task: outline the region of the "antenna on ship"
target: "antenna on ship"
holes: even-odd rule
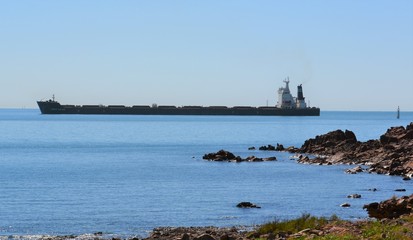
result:
[[[55,95],[53,93],[52,97],[53,103],[55,100]]]
[[[397,112],[397,119],[401,118],[400,117],[400,108],[398,105]]]

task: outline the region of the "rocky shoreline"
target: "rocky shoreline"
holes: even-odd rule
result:
[[[282,229],[268,231],[262,230],[267,228],[266,224],[257,226],[252,229],[240,227],[221,228],[217,227],[180,227],[176,228],[168,227],[157,228],[153,230],[149,237],[142,240],[167,240],[171,239],[180,240],[238,240],[261,239],[273,240],[294,239],[314,239],[314,237],[331,237],[327,239],[341,239],[345,236],[353,236],[347,239],[362,239],[360,237],[369,225],[375,225],[380,224],[384,230],[389,226],[395,227],[395,229],[401,229],[402,233],[387,231],[384,236],[380,231],[380,238],[386,238],[387,235],[401,236],[401,239],[409,239],[413,238],[413,194],[409,196],[396,197],[380,202],[371,203],[364,206],[370,217],[378,220],[343,221],[333,217],[326,220],[324,224],[319,224],[314,227],[306,228],[302,229],[297,227],[296,231],[282,231]],[[322,217],[317,220],[322,222]],[[298,220],[303,222],[303,219]]]
[[[326,218],[319,218],[308,215],[304,215],[297,219],[269,223],[252,227],[215,227],[211,226],[203,227],[160,227],[153,229],[147,238],[133,237],[125,238],[105,235],[101,233],[88,234],[76,236],[77,235],[55,236],[27,236],[8,236],[0,239],[31,239],[54,240],[75,239],[79,240],[84,239],[91,239],[96,240],[105,239],[120,240],[124,239],[131,240],[252,240],[256,239],[265,240],[306,239],[385,239],[389,237],[391,239],[413,239],[413,195],[396,198],[396,197],[380,202],[371,203],[364,206],[370,216],[378,220],[367,220],[351,221],[341,220],[336,217]],[[367,236],[367,238],[360,237]]]
[[[299,156],[298,163],[326,165],[337,164],[358,164],[367,166],[369,169],[358,168],[348,172],[353,173],[364,171],[372,173],[384,174],[401,176],[405,176],[407,180],[413,176],[413,122],[405,127],[393,127],[388,130],[376,140],[369,140],[365,142],[358,141],[354,133],[348,130],[343,131],[339,130],[333,131],[326,134],[320,135],[305,141],[301,148],[289,148],[288,151],[292,153],[309,154],[313,157],[303,155]]]
[[[299,148],[291,146],[286,148],[281,144],[262,146],[258,148],[261,151],[284,151],[296,154],[298,159],[297,163],[308,164],[328,165],[337,164],[355,164],[367,166],[363,168],[359,166],[352,169],[348,169],[347,173],[354,174],[365,171],[371,173],[404,176],[404,180],[410,180],[413,176],[413,122],[406,126],[392,127],[377,139],[363,142],[358,141],[356,135],[351,130],[336,130],[306,140],[303,145]],[[204,154],[203,159],[211,161],[243,162],[277,161],[276,157],[260,158],[253,156],[242,158],[228,151],[222,150],[217,151],[219,152]],[[256,147],[249,147],[248,150],[256,150]]]

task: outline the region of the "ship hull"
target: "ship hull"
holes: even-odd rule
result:
[[[117,115],[228,115],[251,116],[320,116],[320,108],[287,109],[272,107],[209,107],[189,106],[185,107],[165,106],[152,107],[148,106],[134,106],[130,107],[124,106],[113,106],[85,105],[81,106],[67,105],[62,105],[58,102],[48,100],[50,101],[38,101],[37,103],[42,114],[94,114]]]

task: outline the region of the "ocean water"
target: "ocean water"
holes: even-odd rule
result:
[[[286,146],[300,146],[306,139],[338,129],[348,129],[354,131],[359,140],[377,139],[391,126],[405,126],[413,120],[413,112],[401,112],[401,119],[396,119],[395,112],[322,112],[320,117],[203,116],[120,116],[76,115],[41,115],[38,110],[16,109],[0,109],[0,236],[45,234],[56,235],[100,232],[122,236],[145,235],[153,228],[159,226],[213,226],[253,225],[276,219],[285,219],[299,216],[303,213],[309,213],[319,216],[330,216],[334,214],[346,219],[366,218],[368,214],[361,208],[364,204],[389,198],[413,193],[413,181],[404,181],[399,177],[363,173],[355,175],[344,174],[344,170],[351,167],[347,165],[331,166],[301,165],[290,159],[291,154],[283,152],[248,151],[248,147],[280,143]],[[278,162],[238,163],[210,162],[201,159],[203,154],[225,149],[243,157],[253,155],[261,157],[277,156]],[[235,207],[240,201],[249,201],[260,205],[262,209],[240,209]],[[362,199],[347,199],[346,196],[355,193],[362,194]],[[351,208],[342,208],[338,205],[346,202],[351,203]],[[398,188],[405,188],[406,192],[394,192]],[[378,188],[376,192],[369,191],[370,188]]]

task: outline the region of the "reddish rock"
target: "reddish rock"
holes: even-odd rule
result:
[[[203,157],[203,159],[210,160],[219,161],[232,160],[236,159],[236,156],[232,153],[228,151],[223,150],[219,150],[217,153],[213,153],[205,154]]]
[[[301,163],[324,164],[365,164],[371,167],[367,170],[374,173],[413,177],[413,122],[406,127],[393,127],[387,130],[385,134],[381,135],[379,140],[371,140],[364,142],[358,142],[354,132],[347,130],[343,131],[339,130],[334,131],[306,140],[300,149],[291,152],[307,153],[314,154],[316,158],[301,158],[297,161]],[[353,170],[348,173],[356,173]]]
[[[254,162],[271,161],[275,161],[276,157],[261,158],[254,156],[250,156],[246,158],[241,158],[240,156],[236,156],[232,153],[224,150],[219,150],[218,152],[205,154],[202,159],[213,161],[218,161],[237,162]]]
[[[397,218],[401,216],[401,215],[408,214],[412,213],[413,203],[413,195],[405,196],[398,198],[393,197],[393,198],[380,202],[380,203],[376,202],[365,205],[362,207],[368,211],[369,217],[373,217],[379,219],[390,218],[388,219]]]

